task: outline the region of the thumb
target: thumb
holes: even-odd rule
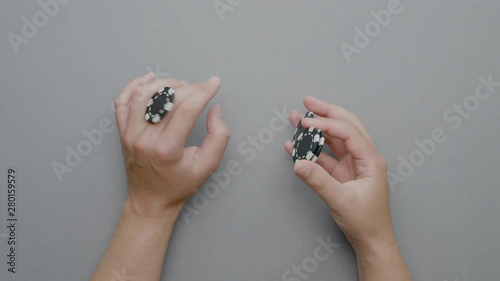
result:
[[[332,209],[337,201],[344,191],[344,186],[329,174],[319,165],[315,163],[305,160],[297,160],[294,166],[294,172],[323,199],[328,206]]]

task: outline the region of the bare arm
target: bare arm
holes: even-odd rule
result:
[[[220,88],[220,78],[214,77],[207,82],[191,85],[175,79],[158,80],[150,74],[132,80],[115,100],[115,110],[123,151],[128,180],[128,198],[123,207],[121,219],[113,238],[105,254],[92,278],[93,281],[119,281],[123,280],[146,281],[160,280],[162,268],[170,237],[176,220],[183,205],[218,167],[229,139],[229,131],[222,116],[220,106],[215,106],[209,111],[206,123],[207,135],[201,147],[184,147],[187,138],[194,126],[198,117],[210,100]],[[175,92],[174,109],[170,112],[158,124],[149,124],[145,119],[145,113],[148,102],[157,90],[167,86],[173,88]]]
[[[306,118],[302,120],[303,127],[314,127],[323,130],[325,134],[325,142],[332,150],[336,158],[322,153],[315,164],[304,160],[295,162],[294,169],[295,173],[319,195],[329,207],[333,218],[344,233],[356,252],[359,277],[360,281],[408,281],[413,280],[401,256],[394,236],[389,204],[389,194],[386,162],[375,147],[365,127],[355,115],[340,107],[309,96],[304,98],[304,105],[319,116],[315,118]],[[293,124],[297,125],[303,116],[297,112],[291,112],[290,117]],[[291,154],[293,146],[289,140],[285,145],[285,149]]]
[[[128,200],[123,208],[121,219],[111,242],[105,255],[94,274],[93,280],[97,281],[126,280],[142,281],[149,280],[160,280],[161,273],[166,252],[169,240],[171,234],[178,214],[178,210],[172,210],[170,214],[163,218],[148,218],[141,215],[137,212]]]

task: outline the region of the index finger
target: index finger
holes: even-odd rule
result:
[[[221,82],[220,78],[213,76],[205,83],[197,84],[195,90],[191,93],[177,105],[173,109],[172,116],[161,135],[160,138],[176,148],[184,147],[184,144],[195,125],[197,119],[200,114],[220,88]]]

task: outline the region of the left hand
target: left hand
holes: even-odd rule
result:
[[[153,218],[158,218],[179,212],[183,205],[199,188],[213,172],[217,169],[229,140],[230,132],[222,116],[220,106],[213,106],[208,114],[206,122],[207,135],[201,147],[192,146],[185,148],[185,142],[195,125],[197,118],[220,88],[221,82],[218,77],[213,77],[206,82],[190,85],[186,82],[175,79],[156,79],[152,73],[132,80],[115,99],[115,115],[117,120],[129,185],[129,194],[127,204],[138,214]],[[172,87],[175,91],[174,108],[157,124],[150,124],[144,119],[147,104],[157,90],[164,87]]]

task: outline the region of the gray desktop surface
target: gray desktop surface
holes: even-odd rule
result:
[[[279,117],[293,109],[303,110],[302,97],[313,95],[352,110],[363,120],[388,163],[391,177],[391,206],[396,234],[403,255],[416,281],[500,281],[499,167],[500,149],[500,87],[486,83],[488,79],[500,82],[500,2],[492,0],[468,1],[395,0],[375,1],[228,1],[156,1],[61,1],[49,6],[33,1],[3,1],[0,5],[0,160],[0,254],[0,280],[88,280],[112,237],[127,191],[120,146],[114,122],[111,102],[129,80],[150,71],[195,82],[219,74],[224,85],[211,104],[220,104],[233,134],[217,177],[209,180],[202,190],[213,198],[188,201],[186,211],[178,220],[166,259],[162,280],[218,280],[261,281],[300,277],[285,273],[295,265],[308,268],[308,280],[357,280],[355,258],[352,249],[329,215],[328,209],[316,195],[293,174],[291,158],[282,150],[283,142],[291,137],[294,129]],[[8,273],[7,168],[14,167],[17,177],[16,274]],[[315,247],[328,239],[337,244],[326,261],[311,261]],[[199,144],[205,135],[203,115],[191,135],[189,144]],[[223,182],[228,163],[237,164],[240,169]],[[66,159],[68,151],[77,150],[89,155]],[[69,170],[58,177],[53,166],[66,166]],[[256,136],[260,145],[253,147],[248,140]],[[85,135],[93,133],[97,139],[92,144]]]

